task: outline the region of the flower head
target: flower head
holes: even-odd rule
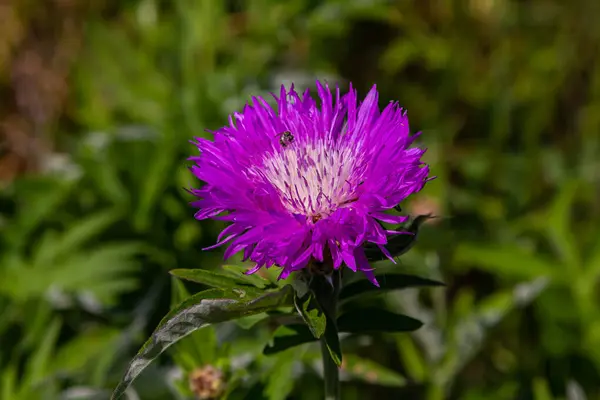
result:
[[[225,388],[223,373],[211,365],[207,365],[203,367],[196,369],[189,374],[189,386],[191,391],[195,394],[197,398],[202,400],[211,399],[216,399],[220,395],[221,395]]]
[[[354,271],[360,270],[377,286],[376,280],[362,247],[367,242],[375,243],[393,261],[385,247],[388,236],[404,233],[384,229],[379,222],[402,223],[408,218],[385,213],[411,194],[420,191],[428,179],[429,167],[420,161],[425,149],[409,147],[418,135],[410,135],[407,114],[395,103],[391,103],[381,112],[378,106],[378,93],[374,85],[362,103],[358,104],[356,91],[351,86],[347,94],[341,97],[339,88],[332,94],[329,87],[317,83],[319,105],[308,90],[300,96],[293,88],[282,87],[279,95],[273,95],[278,103],[276,111],[262,97],[254,97],[241,113],[234,113],[229,119],[229,125],[214,131],[214,141],[196,137],[195,143],[201,154],[190,158],[195,164],[190,171],[206,185],[191,192],[200,199],[191,204],[199,209],[194,217],[199,220],[211,218],[232,222],[220,233],[216,247],[228,243],[225,258],[243,250],[245,258],[257,263],[248,273],[276,265],[282,268],[280,278],[285,278],[292,272],[306,267],[309,263],[327,260],[336,270],[344,264]]]

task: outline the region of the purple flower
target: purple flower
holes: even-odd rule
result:
[[[420,160],[426,149],[408,147],[418,135],[410,135],[407,116],[397,103],[391,103],[380,113],[376,86],[372,88],[363,102],[357,105],[357,94],[351,85],[348,93],[341,97],[338,87],[333,95],[329,88],[317,82],[320,105],[312,98],[308,90],[301,96],[291,87],[288,91],[282,86],[275,111],[262,97],[252,97],[252,104],[229,117],[229,125],[214,131],[214,141],[196,137],[195,143],[201,154],[190,158],[195,164],[190,171],[206,185],[191,192],[200,199],[191,204],[198,209],[194,217],[199,220],[210,218],[232,222],[221,233],[214,248],[229,243],[224,255],[226,259],[243,250],[245,259],[257,263],[248,273],[276,265],[282,268],[280,280],[314,262],[329,261],[336,270],[344,264],[353,271],[361,270],[373,284],[378,285],[363,249],[365,242],[373,242],[393,261],[385,247],[388,236],[405,233],[384,229],[379,222],[402,223],[408,218],[385,213],[413,193],[420,191],[428,179],[429,168]]]

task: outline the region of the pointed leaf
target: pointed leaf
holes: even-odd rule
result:
[[[212,326],[208,326],[203,329],[198,330],[192,333],[183,340],[175,344],[175,350],[173,353],[173,357],[176,364],[190,371],[200,363],[200,365],[211,364],[217,357],[218,344],[215,330]],[[172,279],[172,292],[171,307],[175,307],[190,296],[182,281],[176,279]]]
[[[433,286],[435,287],[444,286],[444,283],[430,279],[419,277],[419,276],[403,274],[387,274],[383,275],[376,275],[381,287],[376,287],[369,281],[365,279],[352,282],[346,286],[342,288],[340,295],[340,300],[343,301],[355,296],[372,293],[386,293],[387,291],[403,289],[410,287]]]
[[[240,289],[245,291],[252,295],[257,295],[263,292],[252,286],[247,285],[247,283],[240,279],[236,279],[230,276],[217,272],[200,269],[175,269],[168,272],[174,276],[186,280],[206,285],[212,287],[222,289],[230,289],[235,290]]]
[[[235,279],[251,285],[253,285],[261,289],[265,287],[271,283],[257,274],[246,275],[247,268],[242,266],[232,265],[224,265],[221,267],[223,270],[223,274],[230,276]]]
[[[213,289],[193,295],[167,314],[162,320],[149,339],[130,363],[124,376],[112,395],[111,399],[116,399],[123,395],[125,391],[135,378],[157,357],[171,345],[196,330],[209,325],[263,312],[284,305],[289,305],[292,301],[293,289],[289,286],[285,286],[282,290],[267,292],[256,298],[251,298],[245,294],[241,295],[238,291]]]
[[[424,324],[420,321],[405,315],[395,313],[377,308],[367,308],[363,309],[359,309],[348,312],[339,317],[338,324],[340,331],[354,333],[383,332],[400,332],[413,331],[418,329]]]
[[[319,338],[324,334],[326,327],[326,316],[318,307],[316,301],[311,293],[302,300],[296,296],[294,297],[294,301],[296,309],[309,328],[315,338]]]
[[[404,231],[412,233],[413,234],[402,234],[396,235],[390,238],[385,246],[393,258],[394,257],[398,257],[406,253],[413,247],[416,242],[420,226],[429,219],[434,218],[431,214],[426,215],[419,215],[412,220],[412,221]],[[372,243],[368,243],[364,246],[366,256],[369,261],[382,261],[387,259],[387,256],[382,253],[378,246]]]
[[[338,331],[335,321],[331,320],[329,316],[327,316],[326,327],[324,335],[321,339],[325,341],[330,354],[333,360],[337,366],[340,366],[342,362],[342,354]]]
[[[336,320],[337,310],[337,301],[339,294],[339,290],[341,286],[341,275],[339,271],[334,271],[329,278],[325,277],[313,277],[309,286],[316,302],[318,306],[325,316],[325,330],[324,334],[320,339],[326,346],[333,360],[337,366],[341,365],[342,359],[341,348]]]
[[[374,309],[369,309],[364,312],[352,312],[344,315],[338,319],[338,331],[344,333],[360,333],[380,331],[387,332],[400,332],[416,330],[423,324],[419,321],[409,317],[377,309],[376,313],[371,311]],[[266,346],[263,350],[263,354],[270,355],[277,353],[296,346],[317,341],[317,340],[306,325],[300,325],[295,324],[291,325],[280,326],[275,332],[273,343]],[[361,318],[362,320],[349,323],[341,318],[349,319],[354,318]],[[361,323],[369,323],[369,326],[357,328]],[[372,324],[372,315],[377,320]],[[385,319],[390,317],[395,320],[385,321]],[[384,319],[384,323],[376,322],[380,319]],[[343,325],[339,323],[342,320]]]

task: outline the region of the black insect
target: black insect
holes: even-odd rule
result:
[[[394,205],[394,209],[399,212],[402,212],[402,209],[399,204],[395,206]]]
[[[277,135],[280,136],[279,141],[282,147],[286,147],[291,144],[294,140],[294,137],[290,131],[285,131]]]

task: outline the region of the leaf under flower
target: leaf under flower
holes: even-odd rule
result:
[[[240,293],[233,290],[212,289],[195,294],[184,301],[168,313],[161,321],[153,333],[130,363],[125,374],[112,395],[111,399],[118,399],[125,391],[133,381],[149,364],[170,346],[191,333],[201,328],[211,324],[223,322],[246,316],[257,314],[283,306],[288,306],[292,304],[293,290],[290,286],[286,286],[280,290],[266,292],[257,297],[252,298],[240,295]]]

